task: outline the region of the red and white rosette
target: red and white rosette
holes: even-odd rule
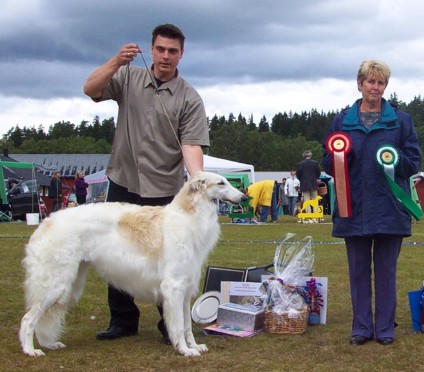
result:
[[[352,147],[352,142],[349,136],[343,132],[335,132],[327,138],[326,145],[327,152],[333,157],[333,173],[339,216],[344,218],[351,217],[352,212],[351,207],[350,188],[347,163],[347,155],[350,151]]]

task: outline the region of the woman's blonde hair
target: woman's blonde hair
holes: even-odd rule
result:
[[[75,178],[77,178],[82,174],[84,177],[85,173],[84,171],[77,171],[75,175]]]
[[[391,75],[391,71],[388,65],[383,62],[378,60],[370,59],[371,60],[366,60],[362,62],[359,68],[357,76],[357,80],[358,84],[362,84],[367,78],[374,76],[380,77],[384,79],[387,87]]]

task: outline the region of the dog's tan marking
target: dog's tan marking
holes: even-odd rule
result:
[[[42,236],[49,233],[53,225],[53,221],[49,219],[45,219],[35,231],[32,236],[31,235],[30,241],[34,239],[37,240]]]
[[[191,214],[195,213],[196,210],[191,196],[189,195],[183,196],[185,197],[180,198],[179,203],[180,207],[187,213]]]
[[[188,188],[187,192],[179,193],[176,197],[178,204],[186,213],[193,214],[196,212],[196,198],[200,196],[200,194],[205,192],[206,185],[204,180],[201,179],[196,181],[191,182],[185,185],[184,188]]]
[[[140,252],[145,256],[156,259],[162,255],[163,251],[163,238],[162,234],[163,212],[163,207],[156,207],[144,206],[142,212],[125,213],[118,222],[118,232],[127,239],[132,241]]]

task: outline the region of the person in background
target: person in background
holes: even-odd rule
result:
[[[8,181],[8,190],[10,190],[14,188],[18,183],[19,182],[15,179],[12,179]]]
[[[289,200],[286,194],[285,193],[285,187],[287,179],[288,178],[283,178],[280,186],[279,193],[279,203],[282,208],[284,216],[285,215],[289,215]]]
[[[86,202],[88,183],[86,183],[84,179],[85,175],[84,171],[80,171],[76,173],[75,178],[75,193],[78,206],[79,205],[85,204]]]
[[[333,218],[333,236],[344,238],[347,251],[353,318],[350,342],[353,345],[362,345],[375,337],[377,342],[382,345],[390,345],[395,341],[396,285],[397,262],[401,249],[403,238],[411,235],[411,216],[403,204],[392,191],[383,168],[377,161],[377,151],[383,146],[392,146],[398,154],[399,160],[394,172],[394,182],[410,196],[410,177],[419,171],[421,161],[420,148],[411,116],[391,104],[382,97],[388,84],[391,73],[390,68],[383,62],[376,60],[367,60],[361,63],[357,75],[357,87],[362,96],[350,107],[344,110],[332,120],[323,149],[323,164],[325,172],[334,176],[333,171],[333,158],[328,152],[325,144],[333,133],[342,132],[350,137],[351,147],[346,159],[351,202],[351,215],[340,216],[340,209],[336,203]],[[373,313],[373,283],[375,304]]]
[[[107,201],[126,202],[140,205],[161,206],[170,203],[184,183],[184,165],[190,175],[203,170],[203,147],[209,147],[208,123],[203,102],[198,92],[181,77],[177,68],[179,61],[183,58],[185,36],[179,28],[171,24],[158,25],[153,31],[150,51],[154,64],[148,69],[129,65],[141,51],[137,44],[132,43],[124,45],[115,56],[94,71],[88,78],[84,86],[84,92],[95,101],[115,100],[119,107],[117,124],[110,161],[106,173],[110,181]],[[131,296],[109,285],[108,296],[111,318],[108,330],[96,334],[99,340],[111,340],[136,334],[138,330],[140,312]],[[170,344],[164,320],[162,317],[157,326],[166,343]],[[161,304],[157,304],[161,317],[163,310]]]
[[[259,222],[266,223],[271,207],[271,222],[275,223],[278,219],[278,186],[277,181],[271,180],[265,180],[254,183],[248,187],[247,191],[247,195],[251,197],[250,204],[255,212],[260,208],[260,215]]]
[[[303,201],[314,200],[317,196],[318,183],[320,176],[321,172],[319,163],[312,159],[312,153],[309,149],[303,152],[303,156],[304,160],[299,163],[298,162],[296,175],[300,182],[300,190],[303,197]],[[310,206],[307,206],[306,210],[307,214],[312,212]]]
[[[292,169],[290,173],[290,177],[287,179],[285,187],[285,195],[288,197],[289,201],[289,214],[290,216],[294,216],[295,206],[298,200],[298,198],[300,190],[300,182],[296,176],[296,170]]]
[[[52,208],[51,213],[55,212],[61,209],[62,199],[62,186],[60,176],[60,172],[56,171],[57,172],[53,172],[49,187],[49,195],[48,193],[49,198],[53,200]]]

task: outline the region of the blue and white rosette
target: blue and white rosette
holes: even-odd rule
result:
[[[398,164],[399,160],[399,153],[393,146],[389,145],[384,145],[377,150],[376,157],[377,162],[381,165],[384,171],[387,180],[392,191],[394,195],[405,207],[412,216],[417,220],[423,217],[424,213],[417,205],[413,200],[395,181],[395,169]]]

